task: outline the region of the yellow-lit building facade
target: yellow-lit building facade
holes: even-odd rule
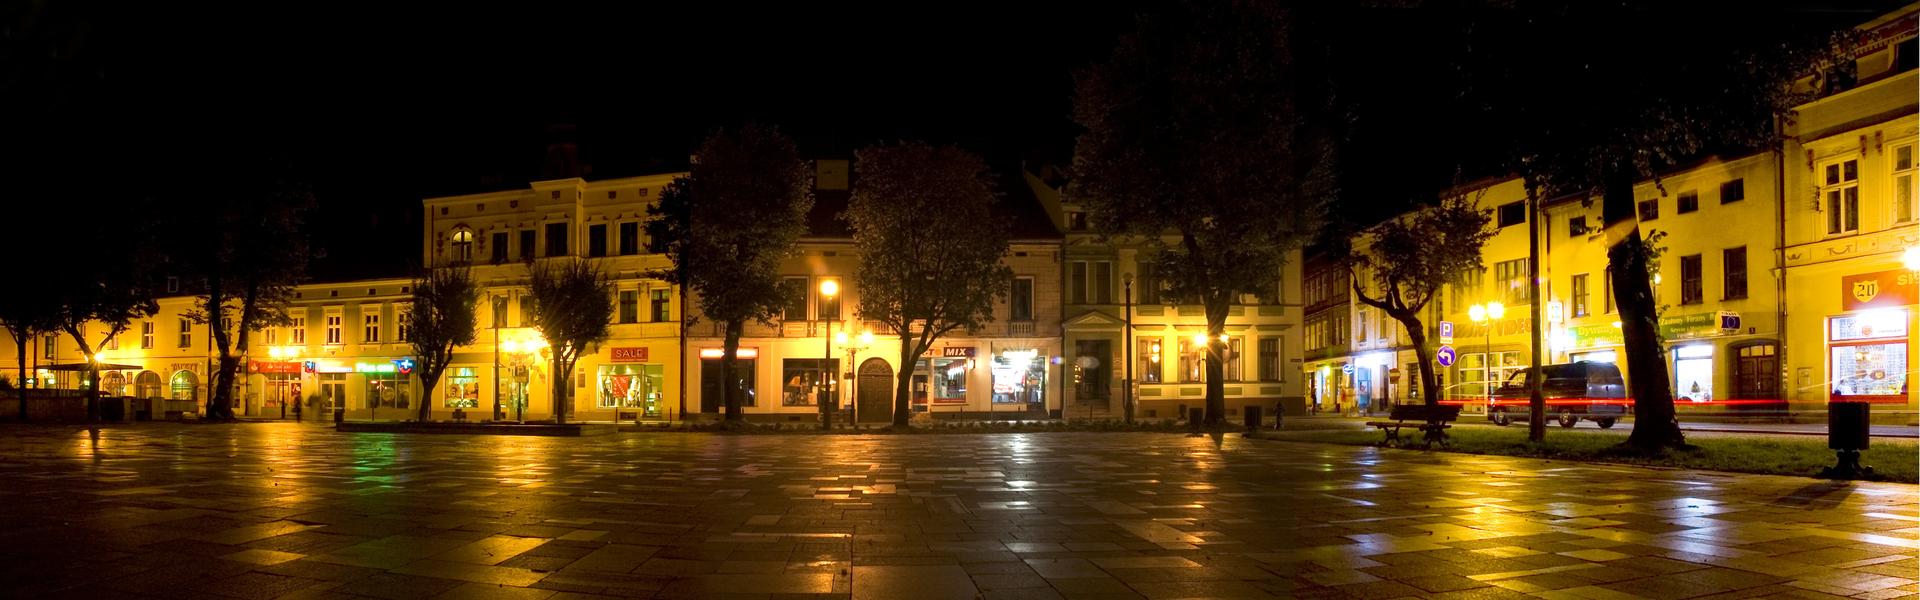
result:
[[[1920,193],[1916,193],[1916,152],[1920,152],[1915,39],[1920,3],[1860,26],[1864,46],[1840,66],[1846,75],[1784,121],[1782,150],[1704,159],[1635,185],[1638,224],[1643,235],[1659,232],[1660,257],[1653,284],[1670,384],[1682,411],[1711,412],[1765,409],[1819,411],[1836,395],[1883,404],[1883,412],[1914,415],[1916,397],[1907,381],[1912,376],[1920,243]],[[1537,216],[1528,213],[1524,182],[1510,177],[1455,189],[1487,212],[1495,233],[1483,249],[1484,270],[1446,288],[1424,315],[1430,343],[1451,345],[1458,362],[1440,370],[1447,399],[1462,402],[1471,413],[1484,409],[1489,380],[1503,382],[1531,363],[1533,302],[1527,281],[1528,231],[1539,234],[1543,364],[1577,361],[1622,361],[1618,309],[1613,305],[1599,197],[1545,199]],[[1350,355],[1318,357],[1309,374],[1352,367],[1345,379],[1327,389],[1350,409],[1418,401],[1416,360],[1398,323],[1351,298]],[[1491,319],[1484,308],[1502,302],[1503,316]],[[1441,321],[1454,335],[1443,341]],[[1362,272],[1361,285],[1374,285]]]
[[[977,330],[958,329],[938,338],[927,352],[909,364],[902,362],[900,337],[880,322],[863,319],[858,312],[863,292],[855,278],[862,256],[839,217],[851,194],[851,163],[845,160],[815,160],[815,206],[808,230],[781,269],[793,294],[771,324],[749,321],[739,345],[740,373],[728,378],[723,368],[725,324],[703,316],[688,332],[684,369],[689,375],[689,410],[718,416],[725,411],[725,384],[741,386],[744,416],[756,422],[816,423],[820,409],[817,383],[826,372],[837,422],[886,423],[892,421],[898,374],[908,370],[910,419],[1038,419],[1062,417],[1062,378],[1067,375],[1061,345],[1060,304],[1060,239],[1053,235],[1031,235],[1031,227],[1016,226],[1005,263],[1013,272],[1006,297],[994,302],[992,320]],[[1003,211],[1033,203],[1023,190],[1004,190]]]
[[[1180,304],[1163,295],[1144,240],[1105,239],[1090,228],[1084,206],[1058,195],[1058,183],[1029,173],[1026,181],[1064,236],[1060,272],[1066,357],[1068,417],[1120,418],[1131,360],[1131,387],[1138,419],[1181,419],[1192,409],[1205,407],[1206,317],[1200,304]],[[1302,252],[1294,250],[1266,289],[1246,292],[1230,307],[1224,334],[1223,376],[1227,418],[1239,419],[1247,407],[1258,406],[1268,415],[1278,410],[1301,415],[1307,408],[1302,361]]]
[[[672,265],[665,255],[651,252],[645,223],[663,188],[682,173],[590,181],[577,178],[535,182],[525,189],[426,199],[423,259],[433,265],[466,264],[483,291],[477,310],[478,330],[475,343],[457,350],[451,367],[428,397],[435,418],[451,418],[456,409],[482,420],[498,406],[507,419],[545,419],[553,417],[555,404],[551,349],[534,327],[527,289],[531,267],[551,260],[587,260],[612,281],[614,311],[609,337],[580,356],[566,386],[569,418],[587,421],[677,420],[687,410],[682,403],[679,293],[672,284],[649,276]]]
[[[1920,129],[1915,34],[1920,17],[1920,3],[1861,27],[1863,46],[1856,51],[1846,81],[1817,100],[1797,108],[1785,129],[1788,140],[1779,159],[1784,182],[1781,260],[1786,279],[1785,397],[1797,407],[1819,407],[1832,400],[1877,402],[1876,411],[1914,413],[1917,399],[1909,383],[1914,373],[1916,313],[1920,313],[1915,280],[1920,261],[1920,194],[1916,189],[1916,166]]]

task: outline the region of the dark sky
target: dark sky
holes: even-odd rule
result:
[[[1069,159],[1074,128],[1068,119],[1072,70],[1104,57],[1141,2],[812,3],[796,6],[737,3],[635,3],[622,9],[544,1],[519,8],[481,9],[482,2],[402,9],[401,3],[54,3],[7,16],[7,82],[23,95],[9,95],[9,152],[32,156],[23,172],[59,175],[118,190],[151,185],[209,185],[266,157],[286,160],[314,186],[320,205],[310,230],[329,256],[313,269],[322,278],[404,274],[417,257],[421,197],[516,187],[538,177],[550,123],[571,123],[593,178],[681,169],[690,150],[712,128],[753,120],[785,127],[811,157],[845,156],[855,147],[880,140],[919,139],[967,146],[1003,169]],[[1455,22],[1441,3],[1377,1],[1313,4],[1307,28],[1342,81],[1342,101],[1354,117],[1342,161],[1349,165],[1343,211],[1373,215],[1430,195],[1478,152],[1454,121],[1447,48]]]

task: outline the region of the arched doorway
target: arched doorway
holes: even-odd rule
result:
[[[174,400],[189,401],[197,401],[199,388],[197,378],[192,371],[181,370],[174,373],[170,379],[170,398]]]
[[[157,373],[150,371],[143,371],[135,377],[135,396],[142,398],[157,398],[162,397],[162,380]]]
[[[114,396],[125,396],[126,388],[127,383],[124,375],[116,371],[112,371],[101,376],[101,382],[99,388],[102,393]]]
[[[856,391],[857,396],[856,415],[859,422],[868,423],[881,423],[890,422],[892,410],[893,372],[885,360],[878,358],[870,358],[862,363],[858,372]]]

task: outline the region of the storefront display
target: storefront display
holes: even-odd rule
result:
[[[661,410],[664,373],[664,366],[655,364],[619,364],[599,366],[597,374],[598,390],[597,404],[598,408],[627,409],[637,409],[643,418],[658,418],[662,416]]]
[[[965,404],[967,397],[968,358],[933,358],[930,362],[930,372],[932,384],[931,397],[932,402],[938,404]]]
[[[1901,309],[1875,309],[1829,319],[1829,350],[1833,400],[1893,403],[1905,403],[1908,395],[1908,311]]]
[[[1713,386],[1714,378],[1714,346],[1706,343],[1672,347],[1675,383],[1674,392],[1676,400],[1695,402],[1711,402],[1714,398]]]
[[[1039,351],[1031,349],[1007,349],[996,353],[992,358],[993,404],[1023,404],[1044,406],[1048,358],[1040,355]]]
[[[478,408],[480,393],[479,389],[480,381],[475,369],[471,367],[456,367],[448,370],[446,385],[445,406],[449,408]]]
[[[782,382],[782,406],[815,406],[823,375],[821,368],[822,359],[808,358],[790,358],[783,361]],[[837,388],[835,378],[827,374],[826,384],[830,394]],[[838,359],[826,361],[829,374],[837,372]]]

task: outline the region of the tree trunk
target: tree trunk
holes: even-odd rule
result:
[[[1530,188],[1528,192],[1528,204],[1527,231],[1529,236],[1528,287],[1531,295],[1530,308],[1531,317],[1529,346],[1531,367],[1528,375],[1530,417],[1528,439],[1533,442],[1544,442],[1546,408],[1542,383],[1542,347],[1541,342],[1544,324],[1544,299],[1540,284],[1540,258],[1539,243],[1541,232],[1538,225],[1541,218],[1536,191]]]
[[[437,365],[422,365],[426,368],[421,369],[421,378],[422,390],[419,396],[418,421],[423,423],[429,421],[431,414],[431,400],[433,396],[433,390],[443,373],[449,360],[440,360]]]
[[[735,423],[743,421],[743,392],[737,382],[738,359],[736,355],[738,350],[744,327],[744,320],[734,319],[726,322],[722,360],[724,409],[726,422]]]
[[[235,373],[240,362],[238,358],[223,352],[218,359],[218,370],[214,379],[216,388],[210,396],[208,414],[209,418],[221,420],[234,420],[232,391]]]
[[[29,419],[27,405],[28,399],[26,382],[28,378],[27,363],[27,345],[25,335],[15,333],[15,338],[17,349],[17,356],[20,373],[20,377],[15,383],[19,401],[18,410],[18,417],[20,422],[25,422]]]
[[[1230,298],[1225,294],[1211,294],[1206,299],[1205,311],[1207,324],[1207,336],[1204,355],[1205,383],[1205,408],[1203,424],[1209,427],[1217,427],[1225,423],[1224,363],[1226,344],[1219,339],[1223,333],[1230,306]]]
[[[896,384],[892,422],[894,428],[903,429],[909,427],[911,395],[911,382],[915,369],[914,364],[918,357],[913,336],[907,332],[900,334],[901,341],[900,360],[896,372]]]
[[[1642,237],[1637,225],[1632,187],[1634,171],[1628,166],[1616,166],[1609,170],[1604,191],[1603,212],[1609,235],[1609,270],[1615,302],[1620,314],[1630,388],[1634,405],[1635,425],[1626,443],[1644,450],[1685,446],[1685,440],[1677,425],[1667,367],[1657,334],[1657,314],[1647,267],[1647,253],[1640,249]]]
[[[566,424],[566,417],[570,403],[567,397],[568,387],[571,377],[571,363],[563,361],[556,350],[553,365],[553,377],[552,402],[555,424]]]
[[[89,421],[97,422],[103,420],[104,416],[102,408],[99,404],[100,399],[99,386],[99,369],[96,361],[89,361],[88,371],[89,381],[86,387],[86,396],[88,404],[88,415]]]
[[[1409,341],[1413,346],[1417,358],[1421,389],[1424,399],[1424,405],[1430,408],[1437,406],[1440,392],[1437,374],[1434,369],[1434,350],[1428,345],[1422,323],[1417,316],[1410,316],[1398,319],[1407,332]]]

